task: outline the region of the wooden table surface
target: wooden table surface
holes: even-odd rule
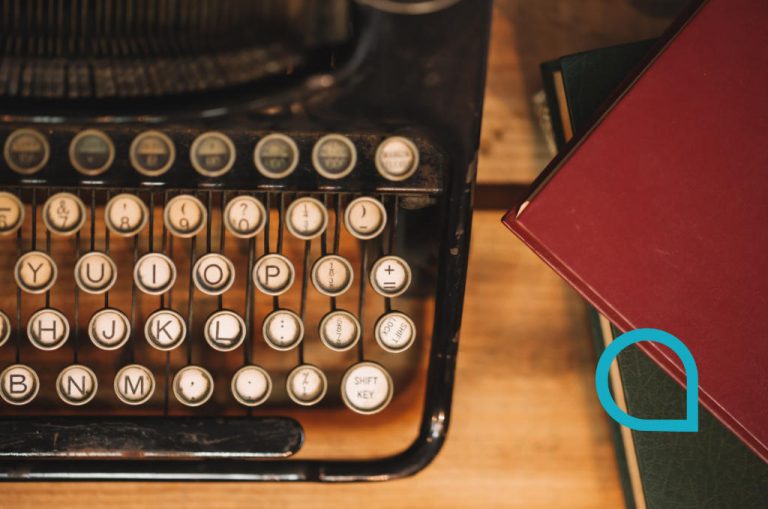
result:
[[[0,508],[63,507],[304,507],[312,509],[350,507],[366,509],[399,507],[437,508],[498,507],[523,508],[619,508],[623,503],[607,422],[593,391],[594,362],[583,301],[499,224],[502,210],[482,210],[475,213],[472,247],[451,428],[446,446],[433,464],[417,476],[393,482],[361,485],[170,483],[3,484],[0,494]],[[496,3],[479,174],[482,183],[517,183],[530,181],[551,157],[536,119],[532,98],[538,89],[538,63],[571,52],[658,35],[669,22],[677,2],[606,0],[509,0]]]

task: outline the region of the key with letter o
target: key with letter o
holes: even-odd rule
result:
[[[176,236],[184,238],[192,237],[196,235],[205,227],[207,219],[207,210],[201,201],[193,195],[183,194],[174,197],[167,203],[164,209],[164,221],[168,229]]]
[[[16,196],[7,192],[0,192],[0,235],[10,234],[16,231],[23,223],[25,212],[24,206]]]
[[[207,320],[204,327],[204,335],[206,340],[211,347],[217,350],[224,352],[234,350],[244,341],[246,333],[246,325],[243,319],[238,315],[232,311],[226,310],[220,310],[213,313]]]
[[[71,193],[63,192],[52,195],[44,204],[42,215],[45,224],[50,232],[64,236],[68,236],[74,234],[81,229],[86,219],[86,210],[83,201],[77,196]]]
[[[268,373],[261,367],[254,365],[248,365],[239,369],[232,378],[231,387],[233,395],[238,402],[246,406],[253,407],[257,406],[265,402],[270,396],[272,389],[272,382]]]
[[[269,254],[261,257],[254,265],[252,272],[253,282],[260,291],[268,295],[276,296],[284,293],[289,290],[294,281],[295,274],[293,265],[289,259],[279,254]]]
[[[57,277],[57,267],[51,257],[45,253],[40,251],[31,251],[22,255],[16,263],[14,271],[15,280],[20,288],[28,293],[37,294],[45,293],[55,284]]]
[[[215,253],[210,253],[201,257],[195,264],[193,271],[193,278],[195,285],[200,291],[209,295],[220,295],[226,292],[233,285],[235,278],[235,268],[232,262],[223,255]]]
[[[245,196],[239,196],[229,201],[225,209],[224,216],[224,225],[229,232],[236,237],[241,238],[250,238],[258,235],[265,226],[266,218],[266,211],[262,203],[254,197]]]
[[[117,268],[113,260],[104,253],[94,251],[85,254],[77,261],[74,271],[74,277],[79,288],[85,292],[92,294],[100,294],[106,292],[113,286],[117,279]]]
[[[195,407],[203,404],[209,400],[213,393],[214,383],[212,376],[207,370],[199,366],[189,365],[180,370],[173,378],[173,391],[178,401],[187,406]]]
[[[145,203],[137,196],[125,193],[114,196],[110,199],[105,208],[105,222],[110,231],[118,235],[128,237],[138,234],[144,227],[148,221],[149,211]]]
[[[98,382],[95,373],[89,368],[85,366],[77,364],[73,364],[64,368],[58,376],[56,383],[57,392],[62,400],[66,403],[75,406],[85,405],[95,397],[98,387]]]
[[[134,280],[138,288],[143,292],[152,295],[159,295],[166,292],[174,285],[177,274],[175,265],[171,259],[162,253],[148,253],[138,260],[134,269]]]
[[[114,350],[123,346],[129,338],[131,333],[131,326],[129,321],[125,314],[116,309],[107,308],[99,311],[94,314],[90,320],[88,328],[88,333],[91,340],[97,347],[103,350]]]
[[[27,325],[27,334],[32,344],[39,349],[48,351],[57,349],[62,346],[69,336],[70,328],[67,318],[59,311],[51,308],[45,308],[34,313],[30,318]]]
[[[138,364],[130,364],[120,369],[117,374],[114,381],[114,389],[117,396],[123,403],[130,405],[140,405],[148,401],[153,395],[155,388],[155,379],[153,373],[147,368]]]
[[[389,373],[380,365],[374,362],[364,361],[350,367],[345,374],[341,383],[341,395],[346,405],[355,412],[366,415],[374,414],[384,409],[392,399],[393,391],[393,384]]]
[[[6,402],[12,405],[25,405],[34,399],[38,393],[40,385],[38,376],[32,368],[22,364],[14,364],[4,369],[0,375],[0,396]]]
[[[184,341],[186,334],[186,324],[183,318],[175,311],[168,309],[163,309],[152,313],[147,319],[144,330],[146,338],[150,345],[159,350],[166,351],[171,350],[177,347]]]
[[[327,391],[327,379],[324,373],[316,366],[309,364],[306,364],[295,367],[289,374],[286,383],[286,387],[289,397],[296,403],[303,406],[311,406],[322,400]]]

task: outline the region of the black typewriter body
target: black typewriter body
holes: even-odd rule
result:
[[[6,480],[181,480],[342,481],[386,480],[413,474],[427,465],[439,451],[447,433],[467,263],[490,17],[490,1],[239,1],[157,2],[61,0],[30,3],[0,0],[0,142],[4,147],[0,176],[0,476]],[[357,454],[359,441],[381,443],[372,457]]]

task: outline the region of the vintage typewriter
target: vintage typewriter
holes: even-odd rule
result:
[[[109,479],[337,481],[384,480],[414,473],[429,463],[441,446],[447,432],[466,269],[491,5],[486,1],[310,0],[0,0],[0,371],[0,476],[5,479]]]

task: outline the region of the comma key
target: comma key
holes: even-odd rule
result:
[[[212,376],[205,368],[193,365],[188,365],[180,370],[173,378],[173,388],[174,394],[178,401],[187,406],[194,407],[202,405],[210,399],[213,393],[214,383]]]

